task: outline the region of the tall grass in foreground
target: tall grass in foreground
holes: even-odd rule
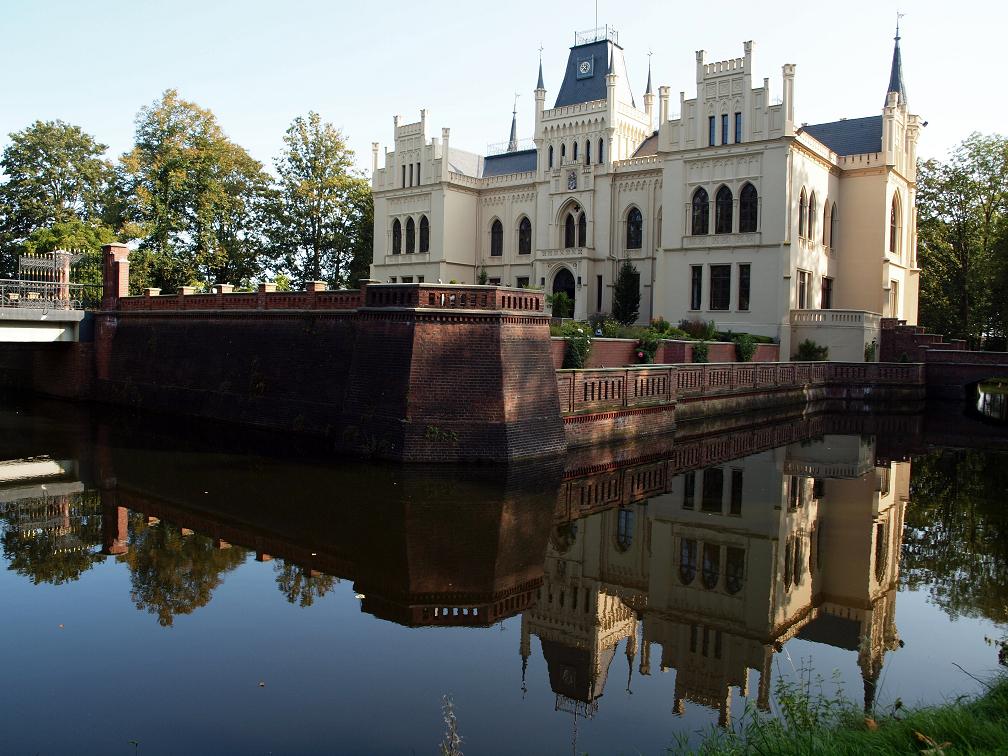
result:
[[[836,694],[827,695],[824,680],[802,668],[797,681],[778,679],[776,694],[780,718],[769,718],[748,706],[734,729],[724,730],[712,726],[698,746],[690,747],[688,735],[678,736],[667,754],[699,753],[708,756],[731,756],[735,754],[786,755],[923,754],[1008,754],[1008,676],[1003,675],[990,682],[986,691],[975,699],[962,696],[943,705],[908,709],[898,700],[885,712],[877,711],[867,714],[845,697],[835,677]]]

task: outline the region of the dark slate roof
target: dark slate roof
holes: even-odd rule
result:
[[[564,77],[554,107],[560,107],[603,99],[607,98],[606,76],[609,72],[610,58],[613,66],[619,77],[617,82],[618,98],[636,107],[632,91],[629,84],[622,48],[608,40],[601,40],[587,44],[571,47]],[[589,58],[593,60],[593,75],[586,78],[578,79],[578,62]]]
[[[906,104],[907,100],[906,91],[903,79],[900,48],[899,44],[900,38],[897,25],[897,35],[895,38],[895,43],[891,68],[891,73],[886,100],[888,100],[888,93],[896,91],[899,95],[901,103]]]
[[[860,625],[857,621],[826,613],[823,613],[799,631],[797,637],[803,640],[824,644],[851,651],[858,650],[860,643]]]
[[[498,154],[485,157],[483,163],[483,176],[493,176],[537,170],[537,149],[529,149]]]
[[[881,152],[882,148],[882,115],[850,119],[827,123],[802,126],[802,131],[806,132],[839,155],[852,155]]]

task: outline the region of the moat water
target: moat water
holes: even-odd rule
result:
[[[223,437],[211,426],[177,434],[178,420],[118,415],[72,405],[6,398],[0,408],[0,509],[3,684],[0,688],[0,752],[7,754],[435,754],[443,735],[442,699],[452,697],[464,754],[662,753],[677,740],[744,717],[748,708],[777,712],[776,686],[805,670],[842,681],[844,695],[860,707],[940,702],[981,690],[976,680],[995,673],[1008,625],[1008,442],[1003,428],[970,419],[967,407],[915,416],[868,417],[809,414],[713,435],[699,432],[636,447],[572,453],[568,459],[513,467],[410,468],[331,458],[289,445],[291,440]]]

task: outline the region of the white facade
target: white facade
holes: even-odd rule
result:
[[[514,137],[502,153],[482,156],[451,148],[447,128],[439,138],[428,136],[426,111],[416,123],[395,122],[395,143],[379,167],[378,143],[374,143],[375,246],[371,278],[382,281],[475,283],[484,268],[491,283],[570,291],[578,318],[611,310],[613,285],[619,265],[629,257],[640,275],[642,323],[656,317],[714,320],[720,330],[746,331],[778,338],[789,349],[791,309],[859,309],[916,323],[918,276],[915,251],[915,165],[920,119],[908,112],[897,42],[885,105],[879,115],[810,126],[795,122],[795,65],[783,65],[781,97],[775,102],[768,79],[753,83],[753,43],[745,42],[743,57],[708,64],[703,50],[696,53],[696,97],[680,92],[677,114],[672,112],[668,87],[659,87],[657,110],[650,79],[640,104],[635,100],[615,33],[608,29],[590,33],[573,48],[554,108],[547,108],[541,73],[536,100],[534,149],[521,150]]]

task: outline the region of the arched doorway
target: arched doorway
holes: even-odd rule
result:
[[[566,312],[560,312],[559,304],[554,297],[553,310],[553,317],[573,317],[575,294],[575,281],[573,275],[570,270],[564,267],[557,272],[553,280],[552,291],[554,295],[561,293],[565,293],[569,300],[569,305]]]

